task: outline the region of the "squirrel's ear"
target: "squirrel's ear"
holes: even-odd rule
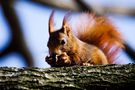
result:
[[[65,34],[68,34],[70,31],[70,27],[68,23],[70,14],[70,12],[68,12],[64,17],[63,21],[62,30]]]
[[[70,31],[71,31],[69,26],[65,26],[62,28],[62,32],[68,36],[69,36]]]
[[[51,14],[49,20],[49,24],[48,22],[49,26],[49,34],[52,32],[54,32],[54,21],[53,16],[54,18],[54,11],[55,13],[54,9]]]

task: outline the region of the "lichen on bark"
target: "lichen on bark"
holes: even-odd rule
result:
[[[56,89],[61,89],[65,90],[67,89],[82,90],[87,89],[85,90],[92,89],[126,89],[135,88],[135,65],[133,64],[129,64],[125,65],[100,65],[85,67],[87,66],[76,66],[70,67],[52,68],[38,68],[34,67],[24,68],[6,67],[1,67],[0,70],[0,88],[1,90],[6,89],[4,90],[11,89],[17,89],[32,90]]]

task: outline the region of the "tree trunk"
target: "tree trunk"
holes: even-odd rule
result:
[[[1,67],[0,70],[0,90],[15,89],[31,90],[58,89],[68,90],[70,89],[79,90],[83,89],[82,90],[102,89],[128,89],[135,88],[135,65],[133,64],[129,64],[125,65],[101,65],[85,67],[76,66],[72,67],[51,68],[45,68],[47,69],[39,68],[27,68]]]

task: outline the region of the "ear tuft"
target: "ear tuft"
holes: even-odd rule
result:
[[[65,27],[68,26],[68,21],[70,20],[71,12],[69,10],[69,13],[68,11],[64,17],[63,21],[63,25],[61,26]]]
[[[53,10],[50,16],[49,21],[49,34],[53,32],[54,32],[54,17],[53,19],[55,11],[56,10]]]
[[[69,35],[70,29],[70,25],[69,27],[68,21],[70,20],[71,12],[69,10],[69,13],[68,11],[64,17],[63,21],[62,30],[65,34]]]

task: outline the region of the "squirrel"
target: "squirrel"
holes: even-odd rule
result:
[[[62,28],[58,30],[54,30],[54,19],[53,21],[54,13],[56,11],[52,11],[52,12],[49,19],[49,39],[47,45],[49,49],[49,52],[50,56],[46,56],[45,61],[52,67],[72,66],[76,65],[83,66],[97,65],[114,64],[114,62],[116,59],[117,55],[122,48],[124,48],[122,35],[112,23],[110,19],[104,16],[97,16],[93,14],[87,13],[83,13],[81,14],[79,20],[80,18],[79,24],[78,21],[75,30],[76,28],[77,35],[75,35],[71,26],[69,23],[69,18],[71,13],[67,13],[64,17],[63,21]],[[86,17],[82,20],[81,17]],[[86,21],[86,23],[83,23],[82,21]]]

